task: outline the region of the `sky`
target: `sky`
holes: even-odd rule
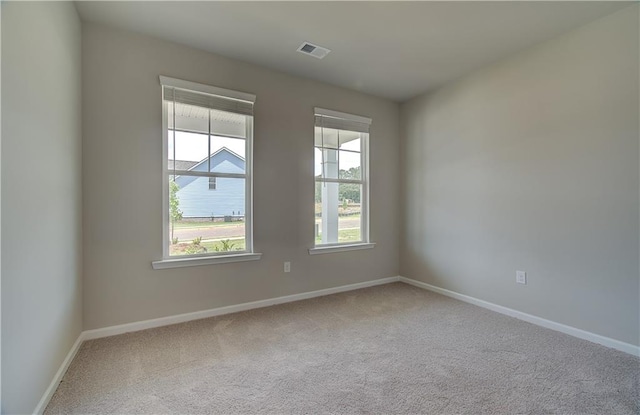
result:
[[[200,161],[206,158],[208,150],[207,135],[194,133],[180,132],[176,132],[175,143],[176,148],[175,159],[177,160]],[[244,139],[236,139],[224,137],[211,136],[211,155],[223,147],[227,148],[240,156],[245,157],[246,153]],[[169,144],[168,148],[169,154],[169,159],[173,159],[173,143],[171,130],[168,135],[169,137]]]
[[[338,151],[339,165],[339,170],[348,170],[353,167],[358,167],[360,164],[360,153],[349,152],[345,151]],[[315,159],[314,166],[314,172],[315,176],[322,175],[322,151],[315,147],[314,158]]]

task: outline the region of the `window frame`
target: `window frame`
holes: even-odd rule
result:
[[[340,179],[339,174],[337,178],[317,178],[314,171],[314,190],[317,183],[336,183],[361,184],[361,204],[360,241],[354,241],[323,243],[316,243],[315,236],[315,208],[313,225],[314,229],[313,247],[309,249],[309,254],[313,255],[318,254],[365,249],[373,248],[376,244],[371,242],[370,235],[370,129],[372,119],[367,117],[315,107],[314,112],[314,151],[317,147],[315,143],[315,128],[320,127],[315,120],[318,116],[325,118],[332,119],[337,125],[328,128],[346,131],[356,131],[361,133],[360,157],[361,175],[360,180],[348,179]],[[335,151],[339,151],[339,143]]]
[[[169,206],[170,192],[169,186],[171,173],[168,166],[169,147],[168,149],[169,131],[168,109],[169,102],[164,99],[164,87],[170,87],[219,97],[232,100],[245,101],[255,103],[255,95],[168,77],[160,76],[162,113],[162,260],[152,262],[153,269],[160,269],[180,267],[255,260],[259,260],[262,254],[254,252],[253,239],[253,142],[254,128],[253,123],[254,115],[247,115],[245,145],[245,174],[232,174],[211,172],[199,173],[193,175],[208,177],[225,177],[244,178],[245,182],[245,249],[241,251],[219,252],[210,252],[199,254],[170,256],[170,227],[171,223]],[[212,135],[208,134],[208,141]]]

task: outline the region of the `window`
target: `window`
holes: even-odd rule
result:
[[[252,175],[253,104],[256,96],[243,93],[160,76],[163,97],[164,205],[164,244],[163,261],[154,261],[154,268],[164,268],[167,260],[196,258],[225,257],[252,253]],[[192,266],[213,262],[192,261]],[[254,257],[245,255],[249,259],[259,259]]]
[[[369,130],[371,119],[324,109],[316,108],[315,113],[315,241],[315,247],[328,247],[344,245],[365,244],[369,243],[368,214],[368,152]]]

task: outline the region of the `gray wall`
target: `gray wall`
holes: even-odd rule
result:
[[[398,274],[399,213],[399,105],[393,102],[286,75],[168,42],[88,23],[83,25],[83,134],[84,328],[91,329],[366,281]],[[260,261],[153,271],[150,262],[162,256],[161,91],[158,78],[159,74],[256,94],[254,156],[254,230],[256,251],[264,254]],[[318,106],[372,117],[371,146],[371,235],[377,246],[370,250],[310,256],[307,251],[314,241],[313,106]],[[292,262],[292,273],[283,273],[284,260]]]
[[[2,2],[2,158],[1,162],[2,264],[2,413],[29,413],[33,411],[82,329],[81,250],[81,169],[80,102],[81,72],[80,49],[81,26],[73,3],[28,3]]]
[[[430,94],[412,100],[401,107],[404,222],[402,234],[401,275],[636,345],[639,341],[639,74],[638,7],[632,6],[558,38],[525,51]],[[515,270],[527,270],[528,286],[515,284]]]

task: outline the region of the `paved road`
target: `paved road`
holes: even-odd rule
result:
[[[174,237],[177,237],[181,241],[187,241],[192,240],[198,237],[202,237],[202,239],[223,239],[237,237],[243,237],[245,232],[244,224],[231,224],[226,226],[199,227],[187,228],[176,228],[174,231]]]
[[[174,237],[177,237],[181,241],[189,241],[199,237],[205,240],[212,239],[224,239],[244,236],[244,223],[238,224],[220,225],[208,227],[178,228],[174,229]],[[347,217],[339,219],[340,229],[349,228],[357,228],[360,224],[360,218],[353,218]],[[321,223],[318,218],[315,223]]]

